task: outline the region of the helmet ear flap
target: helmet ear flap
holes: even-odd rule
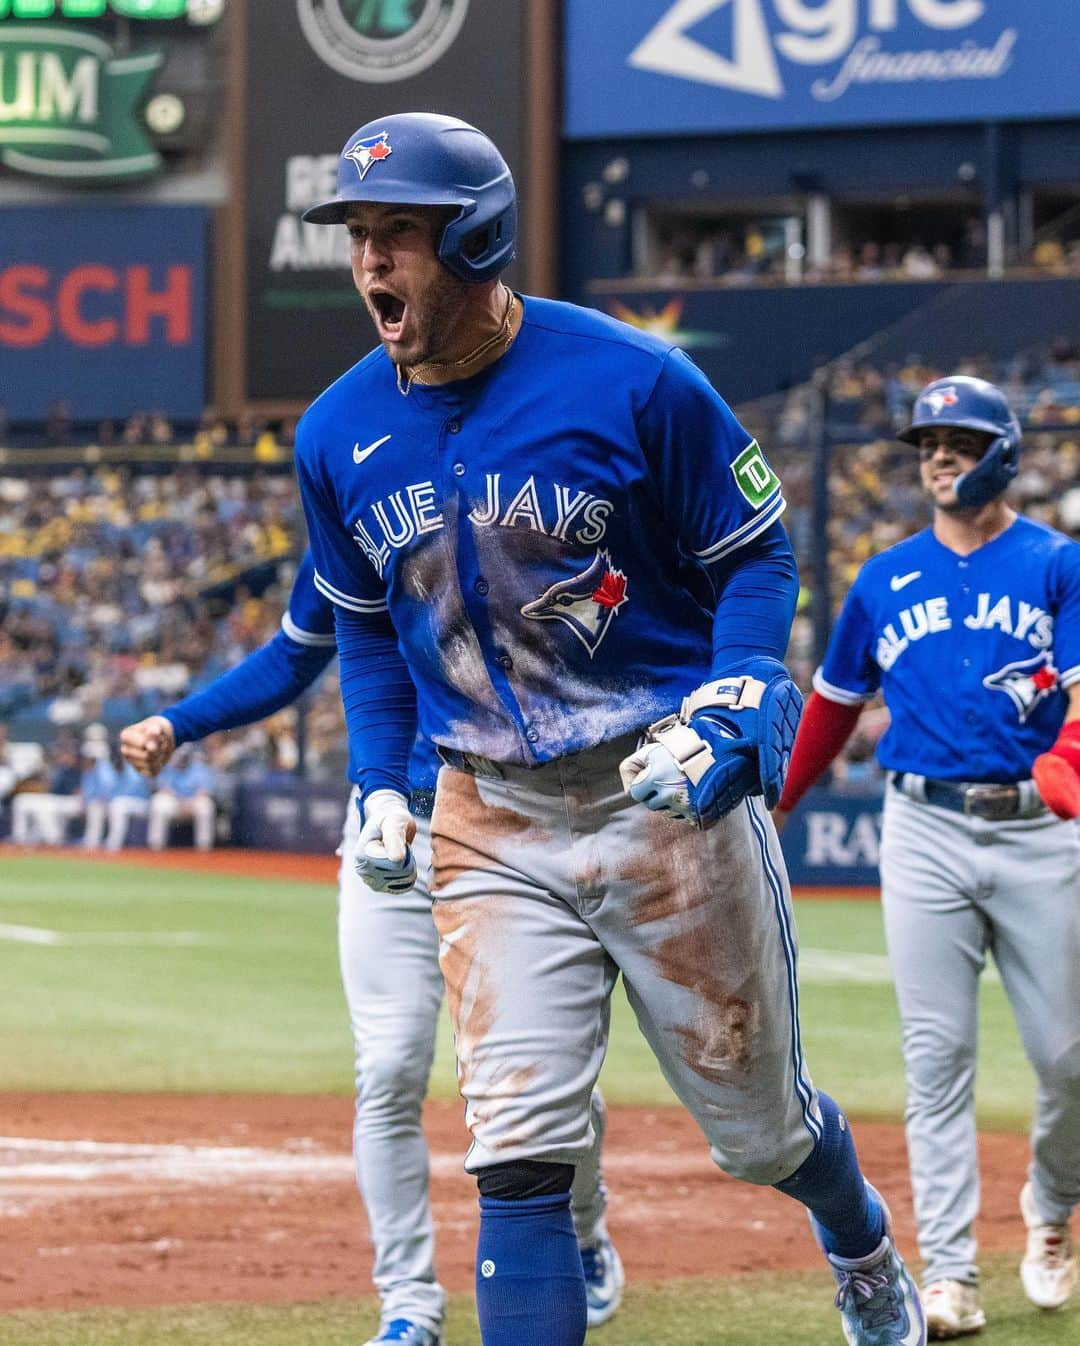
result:
[[[1003,493],[1017,474],[1019,461],[1019,436],[1011,434],[1000,436],[991,443],[976,466],[956,478],[955,489],[958,503],[964,508],[976,508],[986,504]]]

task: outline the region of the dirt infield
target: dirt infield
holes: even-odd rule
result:
[[[351,1102],[342,1098],[262,1096],[29,1095],[0,1093],[0,1310],[223,1301],[275,1302],[358,1297],[369,1293],[370,1256],[363,1210],[351,1176]],[[611,1109],[605,1167],[611,1198],[609,1221],[631,1278],[641,1280],[819,1265],[806,1222],[787,1198],[728,1180],[712,1166],[694,1125],[676,1109]],[[472,1283],[476,1217],[475,1187],[460,1167],[466,1139],[459,1104],[431,1103],[424,1117],[433,1156],[432,1196],[438,1233],[439,1274],[450,1290],[468,1289]],[[984,1182],[980,1237],[985,1248],[1021,1248],[1023,1235],[1015,1200],[1026,1160],[1026,1141],[1020,1136],[989,1134],[980,1140]],[[913,1249],[903,1136],[894,1125],[861,1124],[856,1134],[866,1169],[890,1197],[903,1247]]]

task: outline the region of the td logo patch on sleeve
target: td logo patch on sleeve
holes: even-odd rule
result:
[[[767,463],[757,441],[753,439],[731,464],[731,469],[741,493],[754,508],[760,507],[780,486],[779,478]]]

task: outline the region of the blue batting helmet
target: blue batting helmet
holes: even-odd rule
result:
[[[447,223],[436,243],[436,256],[460,279],[477,282],[492,280],[513,260],[516,230],[516,191],[510,170],[493,141],[473,126],[450,116],[417,112],[396,114],[367,123],[349,138],[339,158],[337,195],[305,211],[303,219],[320,224],[343,223],[354,203],[369,202],[458,207],[457,214]]]
[[[917,445],[922,431],[942,426],[962,428],[991,435],[993,439],[976,466],[956,479],[957,500],[964,507],[977,507],[999,496],[1017,474],[1022,430],[1002,391],[993,384],[975,377],[958,375],[934,380],[922,390],[914,403],[910,425],[899,434],[898,439]]]

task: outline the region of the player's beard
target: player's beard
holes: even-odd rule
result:
[[[445,360],[457,355],[458,338],[469,310],[470,286],[442,268],[441,273],[432,278],[419,296],[406,298],[401,331],[395,337],[385,334],[376,308],[365,294],[365,302],[385,352],[394,365],[411,367],[433,360]]]

